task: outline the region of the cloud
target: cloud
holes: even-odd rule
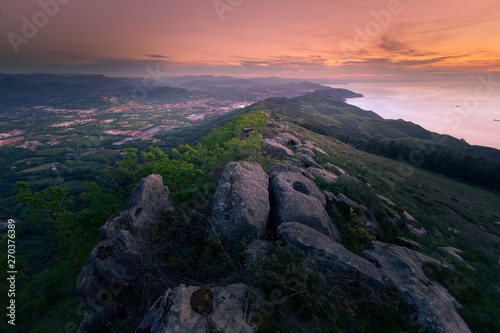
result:
[[[144,55],[148,57],[148,58],[159,59],[169,59],[172,57],[160,55],[154,54],[146,54]]]

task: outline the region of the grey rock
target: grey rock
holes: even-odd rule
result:
[[[375,265],[363,258],[356,255],[349,251],[342,245],[334,241],[328,237],[309,227],[299,223],[292,222],[281,224],[278,228],[278,236],[284,243],[287,247],[294,246],[302,250],[307,257],[313,259],[332,272],[346,274],[354,274],[359,278],[363,279],[367,285],[382,293],[386,289],[382,276]]]
[[[305,140],[307,141],[304,141],[303,146],[312,150],[315,150],[320,153],[326,155],[328,155],[325,151],[318,147],[317,146],[314,142]]]
[[[157,174],[152,174],[142,179],[134,189],[131,195],[131,199],[128,208],[118,216],[106,223],[100,230],[100,238],[105,239],[112,235],[115,230],[124,229],[133,232],[139,232],[148,228],[152,222],[157,222],[161,221],[163,213],[169,210],[173,210],[173,204],[168,187],[163,186],[163,181],[161,176]]]
[[[338,199],[340,204],[350,207],[357,207],[359,206],[358,203],[353,200],[349,198],[345,195],[341,193],[340,192],[337,196]]]
[[[408,212],[404,211],[403,215],[406,220],[407,226],[407,227],[412,234],[420,238],[424,238],[427,237],[427,233],[420,222],[419,222],[408,213]]]
[[[283,132],[281,132],[272,139],[285,146],[289,145],[290,144],[295,146],[301,144],[301,140],[299,139],[295,136],[289,133]]]
[[[324,191],[325,198],[327,203],[327,206],[334,204],[339,202],[338,198],[332,193],[328,191]]]
[[[248,307],[249,312],[252,308],[248,303],[248,293],[252,293],[258,301],[262,299],[261,292],[249,289],[245,284],[238,284],[224,287],[214,287],[209,289],[212,296],[212,307],[207,313],[201,314],[193,310],[193,299],[201,287],[181,285],[173,289],[168,289],[163,296],[160,297],[150,309],[135,332],[166,333],[188,332],[203,333],[213,332],[213,328],[222,332],[231,332],[252,333],[258,331],[257,327],[246,322],[246,314],[244,311],[244,305]]]
[[[380,228],[379,224],[374,215],[372,211],[362,204],[359,204],[353,200],[341,193],[340,192],[337,196],[339,204],[350,208],[350,217],[352,222],[361,222],[366,229],[368,233],[376,237],[380,237]]]
[[[337,166],[330,163],[326,163],[325,166],[327,166],[331,168],[334,168],[336,171],[340,176],[344,176],[347,175],[347,172],[343,169]]]
[[[307,168],[311,167],[321,169],[323,169],[323,167],[318,164],[313,160],[311,156],[307,155],[301,153],[301,154],[298,155],[299,159]]]
[[[389,199],[386,197],[379,194],[377,194],[377,197],[381,200],[386,204],[390,206],[395,206],[394,202],[393,202]]]
[[[276,227],[283,223],[290,222],[298,222],[306,225],[324,234],[337,241],[341,239],[340,232],[333,224],[324,208],[326,204],[326,200],[324,195],[311,180],[298,173],[286,172],[276,174],[271,180],[270,189],[271,195],[275,203],[273,206],[273,219]]]
[[[227,165],[219,181],[213,202],[212,219],[216,227],[227,237],[227,241],[230,246],[237,245],[244,237],[257,237],[265,231],[270,210],[269,195],[268,189],[269,185],[268,175],[259,164],[244,161],[242,162],[233,162]]]
[[[141,252],[136,242],[132,237],[129,231],[125,230],[115,231],[114,236],[100,242],[91,251],[89,259],[90,263],[94,265],[101,277],[105,280],[117,286],[132,286],[135,288],[141,288],[141,283],[139,269]]]
[[[307,170],[315,176],[321,177],[323,180],[329,183],[333,183],[337,181],[338,180],[338,176],[335,174],[331,172],[321,168],[322,169],[318,168],[311,167],[307,169]]]
[[[312,158],[316,156],[316,154],[309,148],[302,148],[301,153],[305,155],[310,156]]]
[[[445,254],[449,255],[452,258],[462,263],[466,264],[467,267],[473,270],[474,270],[474,268],[468,264],[466,260],[463,259],[460,255],[460,253],[463,253],[463,251],[459,249],[452,247],[439,247],[438,249]]]
[[[374,241],[369,250],[364,251],[365,257],[379,267],[384,278],[388,282],[392,284],[398,289],[402,296],[402,302],[408,307],[416,312],[418,322],[428,326],[429,330],[436,333],[459,332],[464,333],[471,332],[467,325],[460,316],[456,310],[461,306],[446,289],[445,287],[434,281],[429,280],[425,275],[422,267],[424,263],[431,263],[448,267],[452,267],[451,266],[409,249],[395,245]]]
[[[396,237],[396,239],[399,243],[401,245],[414,250],[426,251],[424,250],[428,249],[419,243],[409,239],[401,237]]]
[[[167,210],[173,210],[173,203],[168,188],[163,185],[162,177],[158,175],[150,175],[140,181],[133,191],[128,209],[123,212],[117,217],[106,223],[101,230],[101,237],[106,239],[99,242],[92,250],[89,259],[90,263],[83,268],[77,280],[76,290],[84,299],[89,308],[79,328],[79,332],[98,332],[110,321],[120,313],[131,315],[135,310],[142,286],[139,267],[141,261],[143,237],[152,224],[161,222],[163,213]]]
[[[284,163],[277,163],[271,167],[269,171],[269,177],[270,181],[276,174],[286,172],[290,171],[288,165]]]
[[[301,167],[295,171],[303,175],[307,178],[313,181],[315,180],[315,176],[308,170]]]
[[[326,206],[326,200],[323,193],[321,192],[313,181],[307,178],[303,175],[297,172],[284,172],[276,175],[271,181],[271,185],[270,189],[281,189],[281,191],[294,191],[291,193],[300,193],[310,197],[314,198],[320,202],[322,206]]]
[[[283,145],[275,141],[275,140],[265,138],[261,140],[261,142],[265,147],[264,147],[270,155],[277,158],[284,159],[289,157],[293,157],[294,155],[293,151],[292,151]]]
[[[84,300],[88,308],[80,325],[78,331],[84,333],[92,333],[97,332],[108,323],[111,318],[117,314],[117,304],[115,294],[108,290],[109,285],[105,280],[100,277],[94,265],[88,263],[82,270],[77,280],[76,290],[79,294],[84,295]]]

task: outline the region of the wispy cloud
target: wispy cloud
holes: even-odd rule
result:
[[[169,59],[172,57],[160,55],[154,54],[145,54],[146,57],[154,59]]]

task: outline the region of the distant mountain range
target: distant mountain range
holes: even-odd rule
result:
[[[26,74],[12,75],[0,74],[0,106],[6,109],[20,107],[27,107],[52,103],[64,100],[68,103],[85,99],[96,99],[103,95],[113,94],[130,99],[144,96],[148,100],[152,100],[164,102],[182,102],[196,94],[219,94],[219,96],[237,97],[243,99],[251,99],[253,93],[260,93],[269,91],[284,95],[296,95],[317,90],[324,90],[329,88],[320,84],[294,79],[284,79],[275,77],[250,79],[242,79],[225,76],[216,77],[207,75],[201,76],[190,76],[169,78],[163,77],[148,81],[146,86],[143,78],[112,78],[101,75],[78,75]],[[346,90],[346,94],[340,92],[332,97],[345,99],[356,95]]]
[[[317,83],[295,79],[288,79],[275,77],[244,79],[225,76],[202,75],[202,76],[166,77],[158,78],[158,82],[165,86],[147,88],[146,100],[151,100],[168,103],[184,102],[195,96],[237,97],[243,99],[253,97],[255,93],[273,92],[283,96],[292,95],[304,95],[293,98],[271,98],[258,103],[252,107],[264,107],[282,112],[286,117],[299,119],[313,125],[326,127],[331,131],[359,138],[377,137],[383,139],[392,139],[407,143],[432,146],[441,149],[451,148],[460,153],[482,156],[500,162],[500,150],[487,147],[469,145],[466,141],[449,136],[431,132],[414,123],[401,120],[384,119],[372,111],[366,111],[344,102],[348,99],[364,96],[346,89],[331,88]],[[12,108],[27,107],[39,105],[64,106],[76,104],[89,107],[103,102],[101,96],[114,94],[126,101],[134,98],[134,91],[143,88],[143,78],[113,78],[102,75],[80,75],[24,74],[14,75],[0,74],[0,112],[7,111]]]

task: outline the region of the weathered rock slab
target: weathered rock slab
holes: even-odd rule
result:
[[[300,161],[308,168],[312,168],[323,169],[323,167],[314,161],[314,159],[309,155],[305,155],[307,154],[300,153],[298,156]]]
[[[257,332],[257,327],[247,323],[243,307],[248,298],[247,293],[252,292],[245,284],[238,284],[224,287],[202,288],[195,286],[189,286],[181,285],[173,289],[167,290],[163,296],[158,299],[145,316],[135,333],[171,333],[184,332],[207,333],[216,330],[222,332],[233,332],[250,333]],[[197,300],[197,294],[205,290],[209,291],[204,299]],[[205,311],[199,311],[197,306],[204,307]],[[210,303],[210,307],[206,307],[201,303]],[[255,297],[259,297],[260,293],[256,292]]]
[[[335,174],[331,172],[324,169],[310,167],[306,170],[308,171],[315,176],[322,178],[325,182],[329,183],[333,183],[337,181],[339,177]]]
[[[298,173],[285,172],[275,174],[271,180],[270,189],[271,195],[274,201],[273,210],[273,220],[276,227],[283,223],[290,222],[298,222],[306,225],[338,241],[342,239],[339,231],[333,224],[324,208],[326,204],[326,200],[324,195],[311,180]]]
[[[279,143],[272,139],[269,139],[265,138],[261,140],[261,142],[265,147],[264,147],[270,155],[277,158],[284,159],[289,157],[293,157],[294,155],[293,151],[289,149],[285,146]]]
[[[311,228],[299,223],[293,222],[281,224],[278,228],[278,237],[283,241],[286,246],[294,246],[303,251],[306,256],[316,261],[329,270],[337,273],[348,274],[353,274],[364,281],[367,285],[373,288],[377,291],[382,292],[386,290],[384,282],[378,269],[374,264],[363,258],[354,254],[348,250],[342,245],[334,241],[328,237]]]
[[[402,296],[402,302],[412,310],[416,312],[418,322],[427,326],[431,332],[441,333],[458,332],[464,333],[471,332],[467,325],[460,316],[457,310],[460,306],[450,293],[440,284],[427,278],[423,270],[423,263],[433,263],[437,265],[445,265],[445,264],[422,254],[406,248],[395,245],[374,241],[369,249],[364,252],[365,257],[379,267],[384,278],[388,282],[392,284],[398,289]]]
[[[301,140],[299,139],[295,136],[289,133],[285,132],[281,132],[272,139],[285,146],[289,145],[290,144],[295,146],[297,145],[301,145]]]
[[[244,161],[242,162],[233,162],[227,165],[220,179],[213,201],[212,219],[215,225],[224,235],[227,239],[228,244],[232,246],[238,244],[244,237],[256,237],[265,231],[270,210],[269,193],[268,191],[269,183],[268,175],[259,164]]]

